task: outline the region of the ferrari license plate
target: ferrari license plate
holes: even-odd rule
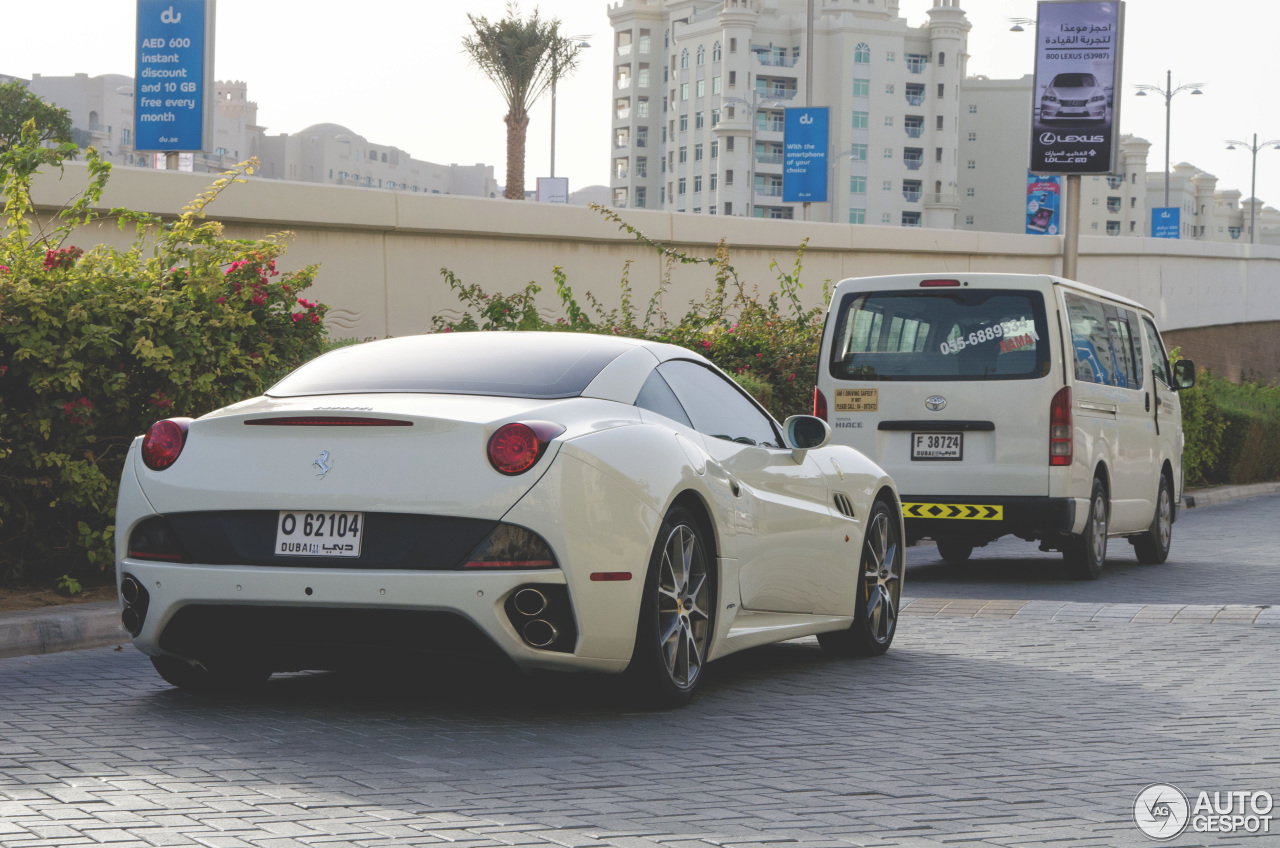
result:
[[[277,533],[274,551],[276,556],[329,557],[360,557],[364,524],[364,515],[358,512],[311,512],[281,511],[278,516]]]
[[[912,460],[962,460],[963,438],[963,433],[951,433],[929,432],[927,433],[912,433]]]

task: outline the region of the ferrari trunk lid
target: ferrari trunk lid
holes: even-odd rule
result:
[[[531,469],[512,476],[499,473],[489,461],[487,447],[490,436],[506,422],[529,420],[555,420],[568,402],[455,395],[377,394],[276,399],[263,397],[233,405],[190,423],[182,452],[170,468],[154,472],[139,459],[136,468],[141,486],[155,508],[162,512],[221,510],[304,510],[420,513],[499,519],[537,481],[553,459],[560,443],[553,441]]]

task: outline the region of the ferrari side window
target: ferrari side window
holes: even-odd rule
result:
[[[772,420],[754,404],[742,390],[711,369],[691,361],[671,360],[658,367],[659,371],[688,415],[694,429],[711,437],[770,448],[780,448],[781,444]]]
[[[635,406],[652,411],[692,428],[694,427],[675,395],[662,376],[655,371],[648,378],[636,398]]]

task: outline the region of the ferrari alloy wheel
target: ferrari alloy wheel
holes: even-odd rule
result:
[[[877,501],[871,510],[864,539],[859,566],[858,595],[854,621],[847,630],[818,634],[819,643],[826,651],[845,656],[879,656],[888,650],[894,638],[901,596],[904,570],[904,556],[900,538],[900,525],[895,511],[883,501]]]
[[[628,672],[639,687],[643,697],[658,706],[671,707],[683,705],[691,699],[705,664],[712,629],[713,603],[712,560],[701,525],[691,512],[681,507],[674,507],[662,523],[649,566],[642,602],[635,649]]]
[[[211,665],[192,663],[174,656],[151,656],[152,665],[164,680],[179,689],[207,695],[230,694],[252,691],[262,685],[272,675],[269,670],[247,663],[242,664],[227,662]]]

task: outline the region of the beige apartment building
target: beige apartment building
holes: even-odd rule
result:
[[[964,76],[968,22],[957,0],[934,0],[927,25],[909,28],[896,0],[825,0],[817,5],[811,27],[806,27],[807,0],[620,0],[607,11],[613,28],[612,149],[611,186],[613,206],[666,209],[693,213],[774,218],[802,218],[802,205],[783,202],[783,111],[791,105],[829,107],[828,202],[810,204],[809,219],[867,224],[952,228],[961,204],[957,188],[959,85]],[[812,29],[812,83],[805,49]]]

